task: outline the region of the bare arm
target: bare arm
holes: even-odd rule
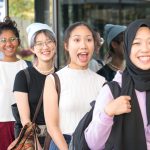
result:
[[[26,123],[31,122],[30,115],[30,111],[28,99],[28,93],[21,92],[15,91],[14,93],[18,108],[19,112],[22,125],[24,126]],[[38,145],[38,149],[41,150],[42,150],[42,148],[38,140],[37,139]]]
[[[22,125],[24,126],[26,123],[31,122],[30,116],[30,112],[28,100],[28,93],[21,92],[15,91],[14,93],[18,108],[21,120]]]
[[[61,132],[59,125],[59,113],[58,100],[58,96],[55,85],[54,81],[51,76],[48,76],[46,79],[45,83],[43,99],[44,103],[44,111],[45,119],[49,134],[50,134],[53,140],[57,146],[60,150],[68,150],[68,146],[66,142],[62,133]]]

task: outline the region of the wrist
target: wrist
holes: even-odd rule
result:
[[[113,111],[106,107],[104,110],[104,111],[108,116],[113,117],[114,115]]]

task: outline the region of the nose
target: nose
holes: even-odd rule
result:
[[[5,44],[6,45],[11,45],[12,44],[10,40],[7,40]]]
[[[86,40],[84,38],[81,42],[81,48],[85,49],[87,47]]]
[[[46,43],[47,42],[43,42],[43,49],[45,48],[49,48],[48,47]]]
[[[148,41],[147,41],[143,43],[142,47],[142,51],[145,52],[150,52],[150,42]]]

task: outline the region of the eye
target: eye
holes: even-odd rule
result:
[[[53,41],[49,40],[44,43],[48,44],[51,44],[52,42]]]
[[[13,37],[12,36],[9,40],[11,41],[9,42],[13,42],[19,38]]]
[[[90,42],[94,40],[92,38],[88,38],[87,41]]]
[[[77,38],[74,39],[75,42],[79,42],[81,40]]]
[[[6,43],[7,40],[5,38],[1,38],[3,39],[0,39],[1,44],[2,43]]]
[[[44,44],[41,42],[39,42],[34,45],[38,46],[42,46]]]
[[[140,45],[142,43],[138,42],[133,42],[132,45]]]

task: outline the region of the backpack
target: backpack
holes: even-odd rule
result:
[[[73,134],[72,137],[69,148],[69,150],[90,150],[86,142],[84,134],[85,129],[87,128],[89,124],[92,120],[92,117],[95,104],[95,101],[93,101],[90,103],[91,107],[90,111],[86,113],[80,121]],[[110,82],[104,83],[108,85],[113,95],[114,99],[118,97],[119,95],[120,97],[121,89],[119,85],[116,81],[112,81]]]

